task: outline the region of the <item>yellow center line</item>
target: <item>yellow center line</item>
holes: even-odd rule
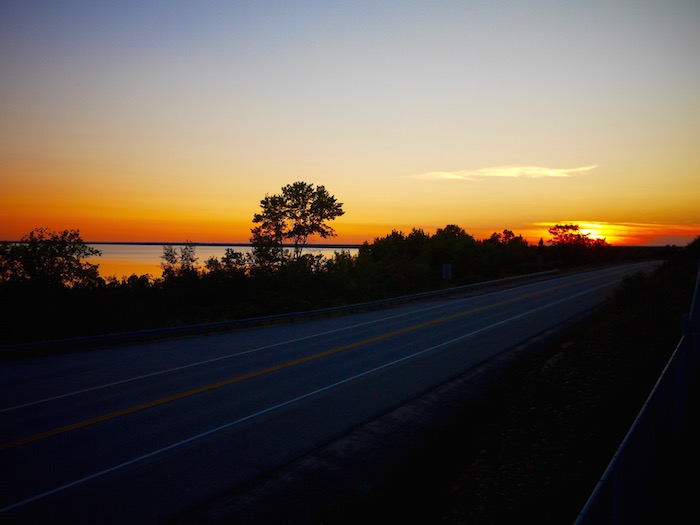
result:
[[[515,302],[576,284],[580,284],[582,280],[576,283],[561,285],[545,290],[534,292],[509,299],[429,321],[353,343],[283,363],[225,380],[200,387],[123,409],[23,438],[0,445],[0,451],[10,449],[70,431],[86,427],[93,424],[112,419],[219,388],[318,359],[346,351],[353,348],[374,343],[382,340],[401,335],[486,310]]]

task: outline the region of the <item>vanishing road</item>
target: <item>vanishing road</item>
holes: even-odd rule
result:
[[[371,311],[236,330],[228,332],[100,348],[0,363],[0,523],[161,523],[213,497],[228,492],[339,437],[356,426],[376,418],[510,348],[585,311],[604,300],[625,275],[651,267],[647,264],[622,266],[558,277],[482,294],[443,296]]]

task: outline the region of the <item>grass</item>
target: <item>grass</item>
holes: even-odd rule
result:
[[[671,316],[666,290],[640,275],[625,283],[614,300],[562,344],[551,349],[546,360],[524,363],[512,372],[512,376],[490,410],[504,415],[489,425],[491,431],[479,437],[480,449],[461,468],[450,495],[445,500],[444,515],[446,523],[505,523],[527,516],[540,523],[573,523],[576,517],[643,404],[680,337],[682,311]]]

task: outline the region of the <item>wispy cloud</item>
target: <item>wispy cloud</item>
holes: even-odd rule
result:
[[[432,172],[415,175],[415,178],[431,180],[458,180],[475,181],[493,177],[526,178],[537,178],[554,177],[558,178],[567,177],[593,170],[599,166],[597,164],[588,166],[569,168],[553,168],[537,166],[503,166],[483,168],[475,170],[467,170]]]

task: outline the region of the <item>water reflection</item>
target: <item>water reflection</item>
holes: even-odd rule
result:
[[[102,252],[101,257],[87,259],[87,261],[99,265],[99,272],[102,277],[115,276],[119,278],[123,276],[149,274],[155,277],[160,277],[162,273],[160,266],[163,249],[163,244],[89,244]],[[199,264],[203,265],[205,261],[211,257],[216,257],[220,259],[224,255],[227,248],[243,253],[252,253],[252,248],[248,245],[237,245],[233,244],[221,245],[203,245],[196,245],[196,254]],[[328,247],[308,246],[303,253],[320,254],[331,258],[336,251],[347,250],[354,256],[358,250],[357,246],[340,246]],[[178,249],[184,245],[172,244]]]

